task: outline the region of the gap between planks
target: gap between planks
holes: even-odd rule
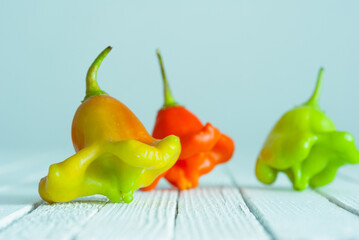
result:
[[[178,215],[179,200],[180,192],[182,191],[178,190],[177,191],[177,195],[176,206],[175,213],[174,222],[173,231],[172,238],[170,238],[174,240],[175,238],[175,233],[174,235],[176,228],[177,221]]]
[[[15,235],[25,238],[49,239],[53,238],[72,239],[89,239],[97,237],[133,239],[144,237],[148,239],[181,239],[181,236],[196,236],[200,240],[204,235],[208,239],[218,239],[218,237],[235,238],[239,236],[248,239],[270,239],[260,223],[256,220],[243,201],[241,194],[236,187],[228,186],[228,176],[221,176],[220,171],[216,171],[218,175],[213,175],[214,181],[205,176],[203,185],[213,185],[217,180],[217,187],[207,187],[184,191],[180,193],[176,190],[156,190],[150,193],[137,192],[133,202],[129,204],[104,203],[100,206],[91,207],[89,203],[76,201],[71,203],[51,205],[43,204],[28,214],[19,219],[0,232],[0,238],[8,238]],[[67,222],[74,224],[70,226]]]
[[[349,212],[358,216],[359,218],[359,185],[357,182],[353,181],[349,178],[342,176],[344,175],[339,175],[330,185],[315,189],[315,193],[316,192],[327,199],[329,201],[341,208]]]
[[[230,177],[225,170],[225,166],[222,165],[215,168],[213,173],[202,177],[200,188],[193,189],[180,192],[178,203],[178,215],[176,223],[175,235],[175,239],[266,239],[270,239],[270,237],[248,208],[244,202],[240,192],[232,183]]]
[[[154,190],[150,192],[136,192],[132,204],[123,204],[109,203],[102,209],[91,219],[86,224],[76,235],[76,239],[94,239],[98,238],[115,239],[121,238],[122,239],[171,239],[173,236],[175,220],[175,215],[178,198],[178,191],[173,189],[169,190]]]
[[[177,190],[175,205],[176,203],[173,219],[173,223],[172,230],[171,234],[167,235],[168,238],[176,239],[176,229],[181,228],[181,224],[178,224],[178,217],[181,212],[186,210],[179,207],[180,201],[184,202],[183,206],[187,207],[186,199],[197,193],[200,194],[193,199],[189,199],[190,201],[194,200],[195,201],[201,200],[202,197],[210,196],[214,194],[217,195],[221,195],[221,198],[214,199],[217,201],[221,200],[228,201],[234,204],[239,204],[236,205],[237,211],[242,211],[243,206],[240,206],[240,203],[236,202],[232,199],[225,199],[223,191],[227,191],[229,195],[233,192],[230,190],[222,190],[225,188],[223,186],[228,186],[230,181],[227,175],[223,174],[223,167],[219,165],[212,174],[204,176],[201,181],[201,186],[221,186],[223,187],[213,187],[213,189],[209,188],[204,190],[200,188],[196,190],[185,191],[184,195],[183,200],[180,200],[181,193]],[[63,204],[51,205],[45,204],[41,201],[34,204],[33,205],[29,204],[14,212],[15,213],[19,211],[22,213],[19,215],[14,214],[15,218],[10,217],[13,214],[9,214],[7,220],[9,221],[4,228],[0,230],[0,236],[11,236],[11,233],[16,233],[15,229],[22,229],[16,226],[23,226],[24,222],[25,224],[29,224],[28,218],[34,220],[29,223],[37,224],[41,223],[41,218],[36,219],[36,215],[43,214],[43,211],[47,211],[56,210],[56,206],[62,206],[62,209],[68,205],[70,206],[74,205],[76,207],[81,200],[71,203],[67,204]],[[73,239],[77,239],[82,230],[94,219],[96,219],[98,216],[109,203],[105,202],[94,211],[92,211],[89,217],[82,221],[80,225],[83,228],[79,228],[75,231],[68,229],[70,234],[67,238]],[[249,223],[256,227],[253,227],[257,230],[259,229],[257,237],[260,236],[264,239],[269,237],[262,230],[262,226],[258,223],[257,223],[254,217],[248,210],[249,214],[244,211],[244,215],[237,215],[243,219],[253,217],[254,219]],[[28,189],[33,190],[26,185],[30,182],[28,180],[34,178],[33,174],[29,174],[30,177],[26,179],[22,179],[18,184],[19,186],[14,188],[14,184],[10,184],[7,189],[10,189],[14,191],[23,191],[20,189]],[[205,205],[208,204],[213,208],[209,210],[215,211],[217,207],[221,207],[220,204],[214,205],[210,203],[205,203]],[[238,197],[236,194],[235,198],[242,199],[241,193],[236,190],[238,193]],[[200,219],[205,226],[209,219]],[[202,233],[197,231],[197,229],[192,230],[200,236]],[[33,225],[34,228],[30,227],[28,230],[36,230],[36,226]],[[225,209],[228,215],[233,214],[226,209]],[[181,217],[185,219],[188,216],[182,214]],[[26,169],[26,172],[31,172],[33,169]],[[233,230],[231,234],[233,234],[238,233]],[[35,234],[37,238],[41,238],[41,236]],[[219,234],[218,230],[214,235],[215,236]],[[37,198],[38,197],[37,192],[34,192]],[[44,224],[45,230],[44,228],[46,234],[46,224]],[[216,230],[216,226],[213,226],[213,230]],[[35,174],[37,179],[39,174]],[[221,202],[222,204],[226,204],[226,202]],[[195,207],[192,211],[196,211]],[[243,232],[240,234],[248,234]],[[27,230],[27,234],[30,232]],[[59,223],[61,224],[62,219]],[[25,235],[23,233],[23,238]],[[40,232],[44,233],[43,231]],[[37,180],[36,183],[37,186]]]
[[[56,204],[51,205],[43,202],[32,211],[13,222],[0,232],[0,239],[11,239],[15,238],[22,239],[56,239],[63,238],[71,239],[71,236],[75,233],[106,204],[103,197],[99,197],[100,201],[98,204],[92,204],[92,202],[84,199],[73,202]],[[63,214],[64,212],[69,214]]]
[[[31,213],[33,211],[42,204],[42,201],[39,201],[31,205],[27,205],[19,207],[12,211],[4,217],[3,216],[0,220],[0,232],[5,230],[7,228],[12,224],[13,224],[18,220],[24,216]],[[10,207],[9,207],[10,209],[12,208]]]
[[[239,169],[238,165],[234,168],[233,166],[227,169],[234,182],[240,190],[247,205],[252,212],[262,224],[267,231],[276,239],[296,238],[282,233],[288,230],[274,223],[280,221],[274,213],[279,210],[276,201],[272,202],[271,198],[277,198],[276,194],[283,195],[283,199],[279,197],[277,201],[288,201],[283,207],[294,203],[292,213],[298,214],[303,217],[307,215],[294,211],[298,208],[302,208],[305,212],[308,208],[292,198],[296,195],[304,201],[312,200],[321,202],[327,206],[329,210],[341,217],[350,224],[352,219],[353,224],[343,227],[343,231],[336,226],[336,231],[332,232],[340,237],[341,231],[349,238],[358,237],[359,235],[357,229],[359,225],[358,219],[354,212],[359,210],[358,198],[359,186],[357,185],[350,185],[344,182],[338,177],[334,183],[330,185],[330,189],[325,187],[317,189],[318,193],[310,190],[299,193],[293,191],[288,187],[290,183],[284,180],[284,176],[280,175],[273,187],[268,187],[260,184],[252,175],[246,174],[235,174],[234,169]],[[318,217],[322,214],[326,215],[325,210],[322,212],[314,212],[318,209],[313,209],[313,217]],[[302,238],[313,238],[314,235],[301,235]],[[336,189],[346,189],[346,191],[338,193]],[[322,236],[316,235],[316,237],[333,237],[323,234]],[[288,189],[288,192],[278,191],[278,189]],[[355,191],[351,191],[355,186]],[[294,234],[297,229],[293,229]],[[326,201],[320,201],[321,198]],[[283,217],[285,216],[285,212],[283,212]],[[281,205],[284,203],[277,202]],[[292,210],[287,207],[287,210]],[[342,182],[341,186],[338,185]],[[293,225],[295,220],[293,219]],[[299,222],[304,226],[303,223]]]
[[[262,226],[265,231],[270,238],[271,239],[276,239],[272,231],[262,220],[258,215],[256,211],[254,211],[253,206],[253,205],[249,203],[247,199],[244,195],[241,188],[237,183],[232,173],[227,166],[226,171],[230,178],[233,185],[234,186],[236,186],[242,197],[244,202],[250,211],[256,219]]]
[[[4,183],[0,189],[0,231],[17,220],[36,209],[41,202],[37,190],[38,181],[44,173],[40,166],[45,160],[37,158],[38,162],[32,165],[28,163],[23,165],[24,161],[11,162],[9,172],[11,173],[9,177],[3,173],[0,178],[3,178],[3,183]]]
[[[150,193],[137,192],[137,196],[133,200],[139,202],[128,205],[119,205],[116,209],[108,204],[95,215],[85,226],[76,237],[76,239],[89,239],[101,236],[111,240],[115,237],[123,239],[139,239],[144,236],[147,239],[181,239],[189,237],[192,239],[219,239],[217,238],[237,239],[239,235],[247,239],[269,239],[262,227],[241,200],[242,198],[237,188],[232,187],[220,187],[219,185],[225,185],[229,182],[227,175],[221,175],[221,169],[217,169],[214,181],[207,176],[202,179],[202,186],[211,185],[217,180],[217,187],[208,187],[194,189],[180,192],[174,189],[160,190]],[[165,196],[153,196],[157,192],[163,191],[167,195],[172,192],[176,198],[175,200],[166,204],[166,200]],[[154,201],[161,204],[153,209],[152,213],[142,205],[147,205]],[[141,219],[153,214],[148,223]],[[119,229],[113,228],[114,224],[122,227]],[[165,213],[162,209],[167,209],[167,217]],[[165,204],[166,208],[162,208],[163,204]],[[122,218],[116,217],[120,214]],[[135,231],[141,228],[141,231]],[[110,231],[107,227],[111,227]]]
[[[328,200],[331,201],[331,204],[335,204],[341,207],[345,206],[344,207],[345,210],[353,213],[352,211],[359,209],[352,205],[358,203],[357,199],[350,199],[350,191],[349,191],[349,195],[345,198],[343,198],[348,192],[343,193],[335,192],[347,185],[347,189],[352,190],[354,186],[356,191],[359,187],[353,183],[349,184],[346,182],[342,182],[343,186],[338,185],[342,181],[348,181],[348,178],[346,179],[338,177],[332,184],[327,187],[321,188],[315,193]],[[182,193],[177,192],[177,196],[175,209],[174,214],[174,220],[172,228],[172,236],[168,238],[176,239],[176,228],[180,227],[177,220],[181,212],[181,208],[179,206],[180,197]],[[237,190],[239,192],[239,196],[242,197],[245,202],[245,204],[248,208],[258,220],[261,220],[258,215],[258,211],[254,211],[253,205],[251,205],[246,196],[242,191],[242,187],[236,184]],[[213,173],[214,179],[205,181],[201,186],[212,186],[216,183],[218,187],[218,179],[221,179],[221,174],[217,175],[220,172]],[[97,218],[97,214],[108,204],[104,203],[103,207],[98,209],[89,219],[80,226],[86,227],[88,222],[93,220],[93,218]],[[274,234],[271,233],[271,228],[267,228],[265,224],[266,223],[260,222],[267,233],[269,235],[273,238],[275,238]],[[228,176],[232,178],[233,183],[237,183],[234,179],[234,175],[230,171]],[[229,184],[226,181],[220,180],[222,187]],[[38,208],[34,208],[29,214],[25,213],[24,215],[32,215]],[[77,239],[77,234],[73,232],[72,238]],[[16,223],[24,217],[22,217],[13,222],[13,224],[18,224]],[[79,231],[80,233],[82,229],[80,227]],[[256,183],[252,185],[259,185]],[[206,220],[200,219],[202,221]],[[342,204],[341,206],[338,203]],[[9,224],[9,228],[11,227]]]

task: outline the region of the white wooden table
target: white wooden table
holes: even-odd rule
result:
[[[57,153],[48,153],[20,157],[15,154],[1,155],[0,167],[0,239],[359,239],[359,165],[342,168],[333,184],[319,189],[300,192],[292,191],[285,177],[281,176],[273,186],[267,187],[256,181],[253,171],[254,160],[237,157],[229,164],[218,167],[211,174],[201,178],[201,188],[180,192],[162,182],[161,188],[150,192],[135,192],[133,203],[127,204],[111,203],[103,196],[94,196],[65,203],[50,205],[41,201],[37,191],[37,185],[40,178],[46,175],[49,164],[60,161],[66,157]]]

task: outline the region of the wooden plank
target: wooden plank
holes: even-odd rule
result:
[[[25,177],[25,180],[19,182],[19,183],[10,184],[0,190],[0,229],[5,228],[13,222],[25,215],[33,209],[41,199],[37,191],[39,179],[35,178],[30,179]]]
[[[317,189],[315,190],[327,198],[332,202],[345,209],[355,214],[359,215],[359,183],[354,180],[349,179],[338,176],[331,184]]]
[[[149,192],[135,192],[134,196],[134,200],[131,204],[125,205],[109,203],[93,218],[89,222],[76,238],[80,239],[97,238],[103,237],[107,239],[116,239],[120,236],[124,239],[168,239],[172,238],[174,233],[175,219],[177,212],[182,210],[177,209],[177,203],[178,191],[163,180],[162,180],[158,187],[159,189]],[[217,177],[207,175],[201,178],[201,186],[207,186],[211,184],[215,184],[220,185],[229,184],[231,181],[224,177],[223,171],[215,169]]]
[[[10,200],[6,199],[5,202],[9,202],[4,204],[3,196],[5,195],[1,194],[0,197],[2,201],[0,205],[0,230],[5,228],[13,222],[29,213],[31,211],[38,205],[40,201],[40,197],[36,196],[30,198],[29,202],[27,196],[25,199],[21,199],[22,195],[20,196],[10,196]],[[12,198],[14,198],[14,201],[11,201]]]
[[[106,201],[103,197],[84,198],[67,203],[59,203],[51,205],[46,203],[42,204],[30,213],[15,221],[0,232],[0,239],[11,239],[15,238],[20,239],[69,239],[73,238],[86,222],[92,217],[105,205]]]
[[[330,184],[324,187],[317,189],[320,194],[325,197],[334,202],[334,199],[336,199],[335,203],[354,213],[357,213],[359,208],[357,201],[358,201],[357,196],[359,196],[359,192],[357,190],[359,186],[359,164],[354,165],[346,165],[339,169],[337,176],[334,181]],[[237,183],[241,186],[266,186],[258,182],[255,176],[254,172],[255,162],[250,163],[242,161],[242,162],[232,164],[228,169],[235,178]],[[291,184],[290,182],[284,174],[280,174],[276,182],[269,187],[283,187],[290,188]],[[243,172],[238,170],[243,169]]]
[[[247,207],[238,189],[234,187],[232,180],[229,176],[226,166],[222,165],[217,167],[209,174],[202,177],[200,181],[200,187],[198,188],[180,192],[178,203],[178,212],[175,230],[175,239],[236,239],[240,238],[247,239],[268,239],[269,236]]]
[[[0,230],[6,227],[32,210],[40,200],[40,196],[38,194],[38,183],[40,178],[43,174],[43,170],[39,170],[38,165],[36,167],[27,165],[25,165],[26,167],[19,168],[20,164],[22,167],[23,165],[19,163],[15,163],[10,167],[17,166],[16,171],[7,176],[5,175],[3,179],[2,178],[3,183],[0,189]]]
[[[199,188],[180,192],[178,207],[178,214],[175,229],[175,239],[269,239],[270,237],[249,210],[243,200],[237,188],[233,187],[211,187],[207,188]]]
[[[29,156],[25,156],[21,154],[1,154],[1,163],[0,180],[2,184],[0,187],[0,229],[3,229],[15,221],[28,213],[36,207],[41,199],[38,193],[38,183],[41,177],[46,175],[51,158],[60,156],[58,154],[51,152],[49,153],[34,154]]]
[[[245,188],[241,190],[252,211],[262,223],[272,234],[275,238],[282,239],[355,239],[359,238],[359,218],[343,209],[331,203],[326,199],[310,190],[299,192],[295,192],[289,189],[277,188],[278,189],[268,188]]]
[[[76,239],[161,239],[170,239],[173,234],[178,192],[177,190],[155,190],[148,192],[141,192],[139,191],[134,193],[134,200],[129,204],[108,203],[105,207],[100,210],[98,214],[90,220],[76,237]]]
[[[8,205],[0,205],[0,229],[4,228],[9,225],[13,222],[20,218],[29,212],[33,209],[33,205],[29,204],[20,204],[16,205],[10,204]]]
[[[266,186],[258,182],[253,175],[254,169],[254,164],[245,163],[240,166],[233,165],[228,169],[235,181],[241,188],[242,196],[252,212],[263,225],[268,232],[270,232],[273,238],[282,239],[354,239],[359,238],[359,218],[355,215],[334,204],[321,195],[310,189],[300,192],[292,190],[291,185],[284,174],[280,174],[276,182],[273,186]],[[237,171],[240,167],[242,174],[232,174]]]
[[[189,236],[194,240],[196,235],[201,239],[212,239],[225,236],[231,236],[237,238],[237,233],[241,233],[241,236],[266,239],[269,237],[259,223],[246,207],[237,188],[230,189],[217,187],[199,188],[199,189],[181,192],[182,196],[177,207],[177,197],[178,191],[172,188],[167,188],[150,192],[135,192],[134,197],[134,201],[130,204],[121,204],[109,203],[85,225],[82,231],[75,237],[78,239],[98,238],[113,239],[140,239],[144,238],[149,239],[158,239],[185,238]],[[209,186],[213,184],[220,186],[232,183],[223,169],[219,167],[215,174],[207,175],[201,179],[201,186]],[[208,218],[213,213],[217,213],[222,218]],[[192,215],[202,208],[203,215]],[[193,226],[189,228],[187,219],[190,219]],[[219,223],[212,219],[220,220],[220,228],[216,225]],[[196,194],[196,191],[204,192],[204,194]],[[212,201],[202,203],[202,199]],[[195,200],[188,201],[193,195]],[[176,223],[175,222],[176,216],[178,216]],[[211,230],[213,234],[208,234]],[[185,232],[186,236],[181,235]],[[213,196],[213,198],[205,196]],[[228,233],[227,235],[222,232]]]

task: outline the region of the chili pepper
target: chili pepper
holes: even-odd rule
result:
[[[179,159],[173,167],[165,173],[159,176],[156,181],[142,190],[150,190],[155,188],[159,179],[164,176],[171,184],[182,190],[197,187],[199,183],[199,177],[210,172],[216,165],[226,162],[232,157],[234,150],[234,143],[232,139],[222,133],[210,123],[203,125],[199,119],[192,113],[184,107],[178,104],[174,99],[169,86],[159,50],[156,51],[158,57],[164,84],[164,97],[165,101],[163,106],[158,112],[152,136],[156,138],[162,138],[172,134],[180,137],[182,147],[182,151]]]
[[[302,105],[298,106],[284,114],[271,131],[265,142],[257,160],[256,169],[256,176],[262,183],[271,184],[275,181],[278,171],[284,172],[292,182],[294,190],[304,190],[308,185],[313,188],[322,186],[332,182],[339,167],[347,163],[354,164],[359,162],[359,154],[356,148],[353,137],[350,133],[337,131],[333,122],[319,107],[319,98],[321,90],[323,69],[320,69],[316,87],[310,99]]]
[[[133,198],[133,192],[137,189],[151,184],[158,175],[168,170],[177,161],[181,148],[179,137],[171,135],[161,140],[153,138],[134,114],[123,104],[100,89],[97,83],[97,71],[102,61],[112,48],[108,47],[98,56],[88,71],[86,82],[86,97],[75,113],[72,125],[72,139],[74,147],[77,153],[64,161],[50,166],[48,176],[41,179],[39,186],[40,197],[48,202],[65,202],[79,197],[97,194],[105,195],[114,202],[131,202]]]

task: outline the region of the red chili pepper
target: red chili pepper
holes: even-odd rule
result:
[[[164,90],[165,102],[162,108],[158,112],[152,136],[158,138],[163,138],[169,135],[176,135],[180,138],[182,146],[182,151],[178,160],[172,168],[158,177],[151,185],[142,189],[146,191],[155,188],[158,182],[163,176],[173,185],[181,190],[198,187],[199,181],[199,177],[210,172],[216,165],[226,162],[232,157],[234,150],[234,143],[232,139],[222,133],[210,123],[203,125],[199,119],[192,113],[175,101],[171,93],[166,77],[161,57],[159,50],[157,50],[157,55],[159,60],[164,84]]]

